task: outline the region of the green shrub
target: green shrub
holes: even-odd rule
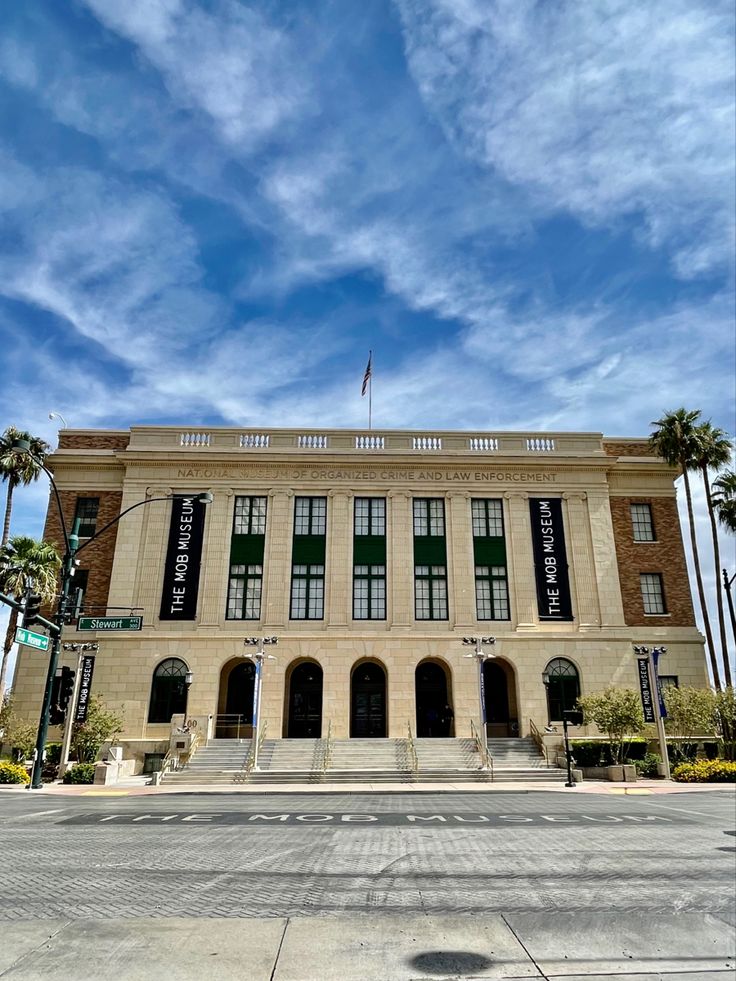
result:
[[[24,766],[7,760],[0,760],[0,784],[29,784],[30,778],[26,771]]]
[[[660,757],[656,754],[646,753],[643,758],[634,760],[634,765],[636,766],[637,774],[646,778],[654,778],[658,776],[658,771],[657,767],[660,762]]]
[[[668,754],[670,761],[673,766],[680,763],[691,762],[695,761],[697,754],[697,743],[685,743],[683,742],[673,743],[667,742]]]
[[[609,743],[596,740],[571,740],[570,744],[572,754],[578,767],[593,767],[610,765],[611,761],[611,753]]]
[[[51,743],[47,743],[45,748],[46,752],[46,756],[45,763],[52,767],[54,765],[59,766],[61,755],[62,744],[58,742],[53,742]]]
[[[74,765],[64,774],[63,781],[64,784],[92,784],[94,781],[95,763],[79,763]]]
[[[636,763],[637,761],[641,761],[646,757],[647,753],[648,741],[643,738],[633,738],[628,745],[628,749],[624,744],[624,749],[627,761]]]
[[[721,782],[736,783],[736,762],[716,759],[717,760],[699,760],[693,763],[682,763],[675,768],[672,775],[674,780],[681,782]]]

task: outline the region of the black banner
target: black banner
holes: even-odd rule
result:
[[[86,721],[92,681],[95,659],[94,655],[83,655],[81,662],[80,675],[80,684],[74,720],[75,723],[82,723]]]
[[[164,572],[163,590],[160,614],[160,620],[196,620],[201,557],[204,527],[205,505],[197,500],[197,495],[178,495],[173,498],[170,530]]]
[[[573,621],[562,513],[562,502],[559,498],[543,499],[530,498],[530,509],[539,619],[545,621]]]
[[[645,658],[638,658],[638,666],[640,689],[645,723],[651,723],[655,722],[655,715],[648,666],[649,668],[649,657]]]

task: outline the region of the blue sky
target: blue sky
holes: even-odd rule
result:
[[[359,391],[369,347],[374,350],[374,427],[601,430],[610,435],[645,435],[662,411],[686,403],[729,430],[734,429],[734,217],[733,14],[730,0],[592,0],[558,3],[524,0],[262,0],[36,0],[0,6],[0,417],[54,440],[49,410],[61,411],[71,426],[127,426],[132,423],[364,426],[368,415]],[[38,530],[46,489],[19,493],[17,530]]]

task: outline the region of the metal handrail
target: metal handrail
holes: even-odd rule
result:
[[[188,766],[201,741],[201,737],[198,732],[193,735],[188,751],[184,754],[180,754],[179,759],[179,764],[176,769],[179,769]]]
[[[246,717],[244,714],[234,713],[226,713],[224,714],[219,714],[215,716],[215,733],[221,727],[236,728],[236,734],[235,738],[239,740],[241,729],[251,724],[244,721]]]
[[[419,769],[419,762],[414,739],[411,728],[411,723],[407,722],[408,745],[409,751],[410,768],[415,775]]]
[[[491,781],[494,781],[494,765],[492,756],[484,745],[480,734],[472,718],[470,719],[471,736],[474,740],[481,759],[481,768],[490,771]]]
[[[321,768],[323,776],[325,774],[331,763],[332,744],[332,725],[331,720],[328,720],[327,734],[325,742]]]
[[[531,737],[541,754],[544,756],[547,767],[550,767],[549,755],[542,735],[532,718],[530,718],[530,733]]]

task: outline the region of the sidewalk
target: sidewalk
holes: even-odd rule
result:
[[[248,794],[262,796],[277,794],[350,794],[365,793],[386,794],[409,793],[415,794],[462,793],[484,794],[543,793],[616,795],[687,794],[729,790],[736,795],[736,784],[717,783],[705,784],[687,784],[661,780],[640,780],[633,783],[613,783],[605,781],[585,781],[571,788],[557,782],[499,783],[398,783],[394,784],[348,783],[335,784],[323,783],[256,785],[243,784],[215,785],[184,784],[151,786],[138,783],[123,782],[110,786],[45,784],[41,790],[29,791],[27,787],[8,785],[0,787],[0,793],[25,793],[61,796],[141,796],[189,794]]]

